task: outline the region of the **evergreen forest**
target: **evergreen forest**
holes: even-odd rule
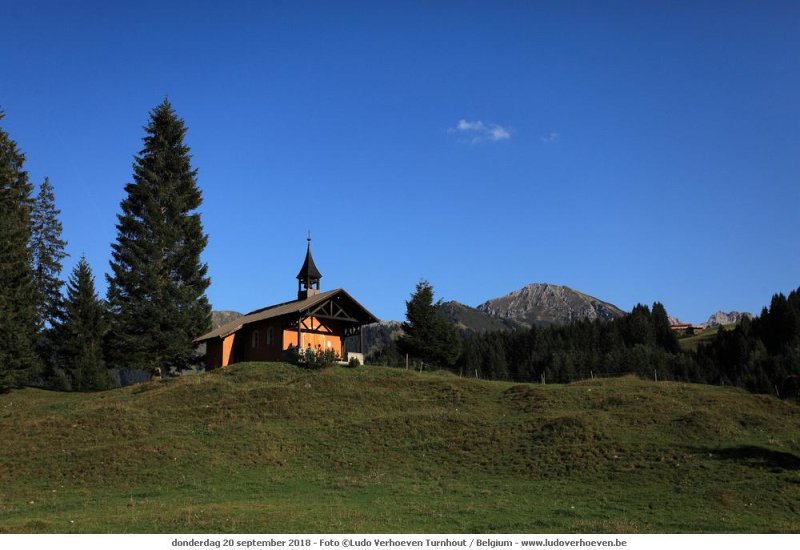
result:
[[[534,326],[523,330],[490,332],[478,334],[464,332],[455,341],[456,327],[450,326],[449,331],[442,328],[443,317],[438,310],[442,302],[433,302],[432,288],[423,280],[407,303],[408,320],[403,326],[405,333],[375,360],[400,366],[405,364],[407,353],[414,363],[451,370],[463,376],[522,382],[567,383],[583,379],[634,374],[649,379],[736,386],[758,393],[769,393],[784,397],[797,397],[800,389],[800,288],[787,295],[776,294],[760,315],[752,319],[746,318],[730,329],[720,329],[714,337],[693,351],[682,351],[677,334],[672,329],[664,306],[657,302],[650,307],[640,304],[624,317],[609,321],[580,321],[566,325]],[[424,343],[419,344],[420,334],[426,335]]]
[[[62,262],[67,255],[54,185],[45,177],[36,196],[24,164],[26,158],[5,130],[0,127],[0,319],[0,391],[30,385],[62,390],[87,391],[104,390],[124,382],[125,373],[138,372],[140,377],[159,373],[162,377],[196,366],[200,359],[191,340],[210,327],[210,307],[204,293],[209,284],[206,265],[199,258],[207,242],[198,211],[202,199],[185,141],[186,128],[167,98],[151,111],[141,150],[134,157],[133,182],[126,184],[117,226],[117,240],[113,244],[106,300],[98,297],[91,268],[83,256],[76,265],[66,286],[62,278]]]

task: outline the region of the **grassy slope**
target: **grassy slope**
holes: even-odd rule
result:
[[[0,532],[706,532],[800,532],[800,407],[733,389],[622,378],[587,381],[564,386],[519,385],[372,367],[311,372],[280,364],[248,364],[220,372],[92,394],[66,394],[27,389],[0,396]]]
[[[710,327],[696,335],[680,337],[679,339],[679,343],[683,351],[696,351],[699,346],[705,344],[710,343],[716,336],[720,330],[733,330],[736,326],[736,322],[722,326],[718,326]]]

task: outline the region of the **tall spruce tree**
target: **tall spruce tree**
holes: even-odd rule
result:
[[[103,346],[107,325],[105,317],[105,306],[96,293],[93,275],[85,257],[81,258],[73,271],[67,286],[67,293],[61,322],[54,327],[54,336],[57,364],[62,368],[70,382],[71,389],[79,391],[88,391],[108,389],[114,386],[114,381],[106,367],[103,357]]]
[[[32,213],[32,226],[31,247],[38,313],[40,326],[45,328],[53,326],[60,314],[63,301],[61,289],[64,283],[61,279],[62,261],[67,255],[65,251],[66,242],[61,239],[62,225],[59,219],[60,210],[56,208],[53,187],[46,177],[34,202]]]
[[[406,303],[406,321],[402,325],[404,335],[396,341],[400,352],[435,366],[449,368],[453,366],[458,358],[461,350],[461,341],[455,328],[441,313],[439,309],[441,301],[434,303],[433,299],[434,295],[433,288],[428,281],[422,280],[416,286],[415,291]]]
[[[208,286],[207,267],[199,258],[207,242],[197,210],[203,201],[196,180],[196,171],[191,167],[189,149],[183,142],[187,128],[166,99],[150,113],[143,148],[134,160],[133,182],[126,185],[117,226],[117,241],[112,246],[111,274],[108,278],[108,299],[112,322],[107,345],[107,358],[115,366],[139,369],[160,369],[164,378],[173,369],[182,371],[198,361],[191,341],[210,327],[210,307],[204,292]]]
[[[32,187],[28,180],[28,173],[23,169],[24,155],[17,150],[16,144],[4,130],[0,127],[0,392],[32,381],[39,367],[39,363],[35,348],[37,337],[37,316],[30,249],[29,245],[31,234]],[[4,117],[0,111],[0,121]]]

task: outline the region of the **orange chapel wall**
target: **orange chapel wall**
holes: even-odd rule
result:
[[[318,346],[324,350],[330,349],[341,357],[343,353],[341,336],[336,334],[331,328],[325,325],[320,323],[318,319],[310,317],[304,319],[306,326],[312,326],[319,327],[313,332],[309,332],[304,329],[301,335],[301,343],[302,347],[311,347],[316,349]],[[298,334],[296,329],[284,329],[283,334],[283,342],[282,347],[285,351],[289,346],[298,347]]]
[[[208,342],[206,362],[208,368],[226,367],[234,361],[265,361],[280,360],[283,356],[283,351],[298,346],[298,335],[296,329],[287,329],[280,323],[266,321],[254,324],[218,340],[212,340]],[[304,326],[314,326],[313,332],[304,328],[301,337],[301,344],[303,348],[311,347],[315,349],[332,350],[340,357],[344,356],[342,336],[316,318],[309,317],[304,320]],[[238,356],[234,358],[234,346],[238,351]],[[267,337],[268,331],[272,332],[272,338]],[[254,331],[258,331],[258,337],[254,338]]]
[[[206,368],[210,370],[219,367],[224,367],[230,364],[232,357],[233,344],[235,335],[234,333],[222,339],[211,339],[206,342]]]
[[[221,366],[227,366],[230,364],[233,346],[234,339],[236,332],[224,338],[222,342],[222,361]]]

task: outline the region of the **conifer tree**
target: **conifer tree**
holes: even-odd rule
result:
[[[109,278],[108,300],[112,319],[107,358],[116,366],[140,369],[159,369],[165,378],[172,369],[183,370],[198,360],[191,341],[210,327],[210,307],[204,292],[209,284],[206,265],[201,262],[200,256],[207,242],[197,210],[202,203],[201,193],[196,183],[196,171],[191,167],[189,149],[183,142],[187,128],[166,99],[151,112],[144,139],[144,147],[134,159],[133,182],[126,185],[117,226],[117,240],[112,246],[111,274]]]
[[[23,169],[24,155],[17,150],[16,144],[4,130],[0,127],[0,391],[27,383],[33,379],[39,366],[35,348],[37,336],[37,315],[29,241],[31,236],[32,187],[28,180],[28,173]],[[4,117],[0,111],[0,121]]]
[[[63,299],[61,293],[63,282],[60,277],[62,269],[62,261],[67,255],[65,251],[66,242],[61,239],[62,225],[58,217],[61,211],[56,208],[53,187],[46,177],[34,202],[32,213],[32,225],[31,248],[33,263],[34,280],[37,294],[37,305],[40,327],[52,327],[60,314]]]
[[[429,282],[422,280],[416,285],[416,289],[410,300],[406,302],[406,314],[407,320],[402,326],[404,334],[397,342],[400,352],[434,365],[448,368],[454,365],[459,356],[461,348],[461,341],[455,328],[439,311],[440,302],[433,303],[433,289]]]
[[[63,319],[54,330],[58,363],[65,372],[71,383],[71,389],[79,391],[88,391],[108,389],[114,386],[114,382],[105,364],[103,357],[103,342],[107,327],[105,316],[105,306],[96,293],[93,275],[85,257],[81,258],[73,271],[67,286],[67,296],[64,304]]]
[[[668,316],[663,304],[657,302],[653,304],[651,312],[651,318],[657,346],[662,349],[670,353],[680,353],[680,346],[676,334],[671,328]]]

